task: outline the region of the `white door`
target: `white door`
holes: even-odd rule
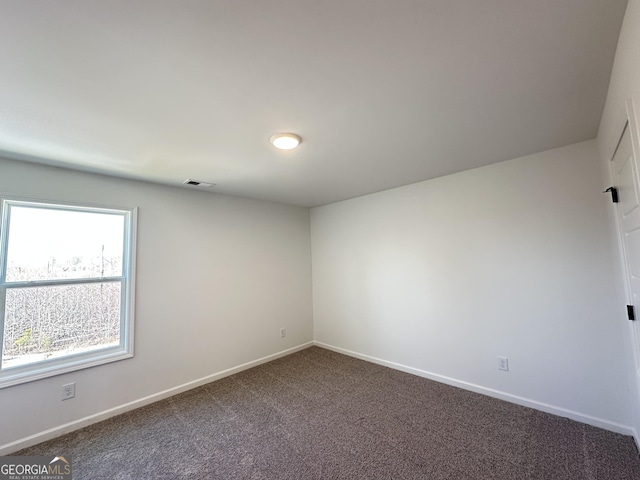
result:
[[[640,377],[640,180],[637,160],[634,156],[628,125],[624,132],[612,161],[612,170],[614,183],[618,194],[618,202],[616,206],[626,273],[627,299],[629,304],[633,306],[636,320],[628,322],[633,338],[635,371]]]

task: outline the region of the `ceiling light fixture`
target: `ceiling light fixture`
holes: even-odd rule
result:
[[[301,142],[301,137],[295,134],[291,133],[282,133],[274,135],[269,139],[273,146],[279,149],[288,150],[296,148]]]

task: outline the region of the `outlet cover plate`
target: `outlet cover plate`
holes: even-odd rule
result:
[[[70,383],[62,386],[62,400],[67,400],[75,397],[75,383]]]
[[[498,370],[505,371],[509,371],[508,358],[499,356],[498,359]]]

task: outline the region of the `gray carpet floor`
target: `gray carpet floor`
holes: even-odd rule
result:
[[[631,438],[362,361],[316,347],[311,348],[21,451],[17,455],[63,455],[72,460],[74,479],[415,479],[640,479],[640,459]]]

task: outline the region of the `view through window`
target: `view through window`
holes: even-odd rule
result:
[[[132,319],[130,314],[132,303],[132,275],[133,221],[136,210],[120,210],[4,200],[2,212],[2,231],[0,247],[0,302],[1,338],[0,386],[114,360],[132,356]]]

